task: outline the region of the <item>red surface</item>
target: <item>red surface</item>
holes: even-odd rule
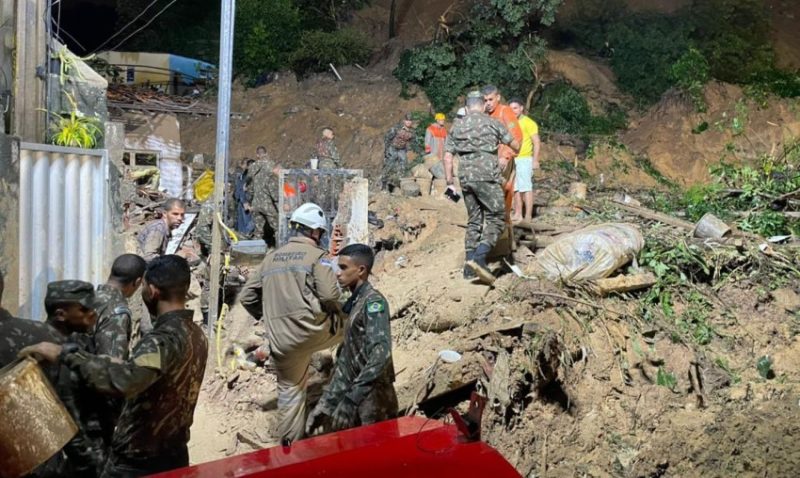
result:
[[[409,477],[462,477],[520,478],[519,474],[499,453],[483,442],[466,442],[454,426],[420,417],[407,417],[300,441],[287,448],[279,446],[156,475],[161,478],[179,478],[259,477],[272,478],[307,477],[344,477],[353,478],[365,476],[380,478]]]

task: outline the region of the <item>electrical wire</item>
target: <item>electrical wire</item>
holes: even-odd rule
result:
[[[149,4],[134,18],[110,37],[97,47],[90,53],[94,54],[101,49],[112,40],[122,33],[140,18],[153,6],[160,0],[154,0]]]
[[[162,9],[158,12],[146,23],[141,27],[133,32],[111,49],[113,51],[120,47],[124,43],[129,39],[144,29],[148,26],[159,16],[170,7],[179,0],[173,0]]]

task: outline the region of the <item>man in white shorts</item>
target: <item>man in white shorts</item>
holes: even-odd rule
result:
[[[515,160],[516,172],[512,222],[518,222],[522,220],[531,221],[533,209],[533,170],[539,167],[539,155],[541,146],[537,123],[524,114],[525,104],[520,98],[512,98],[509,102],[510,107],[517,117],[519,126],[523,133],[523,137],[519,153]]]

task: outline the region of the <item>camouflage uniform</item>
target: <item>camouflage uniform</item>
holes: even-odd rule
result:
[[[203,378],[207,356],[207,343],[202,329],[192,322],[192,310],[177,310],[159,316],[152,331],[145,335],[135,348],[130,359],[122,363],[103,356],[92,355],[71,344],[66,344],[60,360],[90,387],[100,393],[127,399],[114,432],[110,454],[103,473],[103,477],[139,476],[156,473],[189,465],[187,445],[195,407]]]
[[[459,156],[459,179],[469,217],[465,242],[465,247],[468,257],[482,242],[491,248],[495,245],[504,228],[505,205],[500,173],[497,163],[497,149],[499,144],[511,144],[513,137],[504,125],[484,114],[468,112],[467,116],[453,124],[445,144],[445,151]]]
[[[98,355],[105,355],[123,361],[127,360],[129,355],[130,339],[132,331],[132,314],[125,298],[120,290],[107,285],[99,285],[95,291],[97,320],[92,338],[91,352]],[[89,424],[89,433],[100,437],[106,446],[110,446],[114,428],[122,409],[123,401],[119,399],[107,399],[103,398],[96,401],[95,413]]]
[[[349,313],[348,329],[336,362],[336,368],[331,382],[317,406],[326,415],[331,416],[342,402],[347,401],[353,414],[349,421],[350,427],[370,424],[393,418],[398,414],[398,403],[393,384],[395,377],[391,348],[390,316],[388,303],[381,293],[374,289],[370,283],[366,282],[356,290],[344,306],[344,312]]]
[[[154,220],[149,223],[138,233],[137,240],[140,254],[146,262],[150,262],[155,258],[165,254],[171,237],[171,233],[164,218]]]
[[[258,319],[264,318],[271,355],[270,359],[275,368],[278,380],[278,408],[279,420],[278,431],[282,441],[294,441],[303,437],[306,417],[306,389],[312,353],[332,347],[340,342],[344,334],[339,302],[341,294],[333,269],[332,261],[326,257],[325,251],[298,237],[292,237],[287,244],[267,255],[259,268],[252,274],[240,293],[240,302],[251,315]]]
[[[322,138],[316,143],[315,150],[315,155],[319,161],[318,166],[319,169],[339,169],[341,165],[340,157],[334,141],[334,139]]]
[[[102,441],[92,433],[92,423],[97,404],[97,397],[83,386],[77,378],[63,364],[43,365],[44,371],[62,401],[79,428],[77,435],[66,445],[62,451],[35,470],[31,476],[73,476],[90,477],[97,476],[105,458]],[[11,318],[0,321],[0,367],[10,364],[15,360],[19,351],[28,346],[43,342],[61,344],[69,340],[81,340],[80,348],[90,346],[85,335],[75,333],[69,337],[51,325],[53,319],[49,317],[47,322]],[[95,306],[94,288],[90,283],[73,280],[52,282],[48,284],[45,302],[54,303],[78,303],[90,309]]]
[[[98,286],[95,293],[96,303],[97,320],[92,338],[95,354],[104,355],[122,360],[126,360],[128,356],[132,324],[132,313],[125,298],[119,289],[104,284]]]
[[[415,141],[416,137],[416,131],[412,128],[406,128],[401,122],[390,129],[386,134],[384,139],[385,149],[384,162],[382,174],[382,188],[386,189],[390,186],[397,188],[400,184],[400,178],[404,176],[408,167],[407,158],[407,152],[409,145]]]
[[[248,188],[252,195],[251,203],[253,220],[255,225],[254,238],[263,238],[268,245],[274,245],[278,226],[279,213],[278,211],[279,177],[272,172],[276,165],[273,161],[266,159],[257,161],[250,167],[250,178],[251,184]],[[265,227],[269,225],[269,230]]]
[[[195,237],[199,243],[200,247],[202,262],[200,274],[202,285],[200,301],[201,311],[206,315],[209,308],[210,282],[210,275],[209,271],[210,263],[210,257],[212,238],[212,230],[214,218],[214,204],[213,200],[209,199],[203,203],[199,213],[195,233]]]

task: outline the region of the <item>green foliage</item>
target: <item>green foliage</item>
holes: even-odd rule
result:
[[[706,110],[706,106],[703,91],[705,86],[709,80],[710,67],[706,59],[700,51],[694,48],[690,48],[687,52],[682,55],[672,66],[671,71],[671,76],[675,85],[689,95],[693,102],[697,111],[702,112]]]
[[[69,114],[63,115],[58,115],[52,114],[53,121],[50,128],[52,143],[60,146],[90,149],[96,147],[100,138],[102,138],[103,134],[100,120],[94,117],[89,117],[84,115],[75,108]]]
[[[331,32],[317,31],[304,32],[296,49],[291,56],[291,63],[294,70],[301,74],[314,71],[323,71],[329,68],[329,63],[336,65],[344,65],[364,62],[369,59],[371,52],[370,41],[364,34],[352,29],[344,29]]]
[[[618,108],[609,108],[608,114],[600,116],[593,115],[585,98],[577,89],[566,83],[561,82],[549,85],[543,89],[542,94],[533,108],[532,115],[545,131],[549,132],[582,135],[607,135],[625,127],[628,122],[624,112]]]
[[[394,73],[403,86],[403,93],[408,94],[410,84],[419,85],[424,91],[436,110],[450,110],[468,87],[476,88],[488,84],[496,84],[507,98],[517,95],[526,96],[536,85],[535,70],[544,57],[544,42],[534,33],[538,26],[552,23],[557,8],[563,0],[485,0],[474,3],[467,20],[442,40],[405,51]]]
[[[671,87],[676,86],[686,91],[699,108],[703,83],[711,78],[734,83],[760,85],[756,92],[766,92],[785,97],[800,96],[800,79],[796,72],[779,71],[774,65],[774,55],[770,39],[770,17],[762,0],[720,0],[694,1],[690,7],[669,15],[647,13],[643,14],[629,12],[623,0],[614,0],[611,4],[604,0],[577,0],[576,14],[566,20],[562,26],[562,37],[584,52],[608,57],[622,89],[633,96],[643,105],[654,103]]]
[[[677,385],[677,380],[675,376],[671,373],[666,371],[663,367],[659,367],[657,373],[656,384],[671,389],[669,390],[674,390]]]
[[[785,151],[779,156],[768,154],[763,155],[753,164],[748,164],[721,162],[709,169],[714,181],[710,184],[693,186],[670,201],[656,201],[655,207],[666,212],[672,212],[677,209],[684,209],[688,220],[697,221],[707,213],[711,213],[723,220],[733,222],[742,230],[755,233],[766,237],[787,234],[800,234],[800,221],[785,216],[781,211],[795,207],[792,202],[781,198],[800,189],[800,142],[787,147]],[[738,211],[744,213],[744,217],[734,214]]]
[[[756,74],[772,68],[774,57],[770,40],[770,32],[771,28],[769,14],[763,0],[706,0],[694,2],[689,12],[689,18],[695,25],[693,36],[709,62],[712,76],[717,79],[732,83],[749,83]]]
[[[613,25],[608,32],[608,40],[613,50],[611,64],[622,90],[630,94],[644,103],[652,103],[658,100],[664,92],[672,86],[672,66],[689,48],[689,25],[678,18],[654,15],[632,15]]]
[[[274,0],[265,2],[260,0],[241,0],[237,3],[235,36],[234,63],[236,71],[248,78],[253,79],[266,72],[278,70],[289,64],[292,53],[298,44],[301,19],[300,11],[291,0]]]

